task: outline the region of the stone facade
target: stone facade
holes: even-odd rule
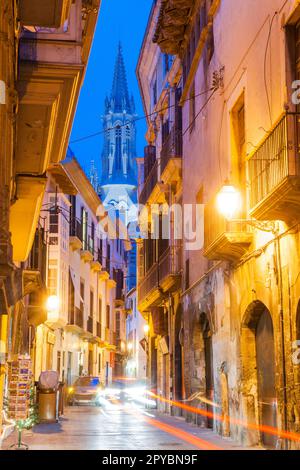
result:
[[[167,10],[172,2],[157,2],[151,13],[138,67],[138,72],[146,111],[152,110],[151,105],[153,63],[160,53],[151,42],[153,38],[163,52],[171,51],[177,55],[157,101],[160,109],[171,104],[172,84],[181,88],[183,150],[182,155],[182,206],[199,204],[203,208],[196,217],[204,243],[191,250],[184,239],[182,263],[183,271],[180,304],[183,314],[183,362],[182,381],[184,397],[200,413],[185,412],[187,418],[201,425],[212,427],[222,435],[249,445],[260,444],[267,447],[295,447],[297,443],[265,431],[263,425],[293,432],[299,432],[299,380],[298,347],[295,341],[299,339],[299,210],[297,151],[298,133],[296,113],[298,109],[292,102],[292,82],[298,78],[296,47],[300,12],[297,2],[241,2],[239,8],[234,0],[229,2],[217,1],[196,1],[189,5],[189,16],[179,40],[173,33],[175,21],[169,18]],[[241,195],[241,206],[230,221],[217,212],[216,197],[224,184],[231,184]],[[160,131],[150,123],[147,136],[162,161]],[[164,184],[160,184],[148,190],[148,203],[165,199]],[[164,174],[159,173],[157,182],[165,184]],[[163,124],[168,110],[159,116]],[[143,277],[141,295],[143,299]]]

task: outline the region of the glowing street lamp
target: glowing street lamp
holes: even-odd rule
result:
[[[146,334],[147,336],[150,330],[150,328],[148,324],[145,324],[143,329],[144,329],[145,336]]]
[[[133,343],[132,342],[128,342],[127,345],[127,349],[128,351],[132,351],[133,347]]]
[[[51,295],[47,298],[46,305],[46,309],[48,312],[52,312],[58,310],[59,306],[59,299],[57,295]]]
[[[229,220],[234,218],[241,208],[241,195],[239,191],[232,185],[228,182],[226,182],[217,195],[216,204],[217,202],[217,208],[220,214],[222,214],[225,218]]]

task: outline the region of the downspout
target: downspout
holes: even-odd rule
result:
[[[276,236],[275,243],[277,259],[278,281],[279,289],[280,321],[281,350],[282,360],[282,373],[283,395],[283,430],[287,432],[287,421],[288,423],[287,414],[287,383],[286,376],[285,353],[285,337],[284,322],[283,299],[283,286],[282,269],[281,256],[280,237]],[[285,439],[283,439],[283,447],[286,451],[288,448],[288,441]],[[282,438],[278,438],[277,443],[277,447],[281,447]]]

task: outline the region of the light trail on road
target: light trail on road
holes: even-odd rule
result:
[[[152,397],[162,402],[170,404],[172,406],[177,407],[196,414],[230,424],[234,424],[240,426],[250,429],[280,437],[280,438],[297,442],[300,442],[300,435],[289,431],[281,430],[277,428],[269,426],[252,423],[248,423],[244,421],[239,419],[221,415],[220,414],[211,412],[206,410],[202,410],[189,405],[184,404],[179,402],[167,399],[160,396],[151,391],[148,391],[147,394]]]
[[[168,424],[162,422],[154,418],[149,417],[136,408],[131,405],[124,407],[124,410],[138,419],[143,421],[152,426],[176,437],[200,449],[205,450],[212,450],[217,451],[223,450],[222,448],[205,440],[200,438],[180,429]]]

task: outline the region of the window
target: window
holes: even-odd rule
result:
[[[122,154],[122,134],[121,127],[118,125],[116,128],[116,133],[115,131],[116,139],[116,143],[115,162],[115,168],[117,171],[121,170]]]
[[[83,249],[86,250],[88,249],[88,214],[86,210],[82,207],[81,212],[81,217],[82,233],[82,237]]]
[[[85,287],[84,282],[82,279],[80,282],[80,310],[82,313],[83,315],[84,309],[84,301]]]
[[[94,248],[95,232],[95,226],[94,222],[92,222],[91,227],[91,232],[90,241],[89,246],[90,244],[89,248],[92,254],[94,255]]]
[[[98,303],[98,320],[101,324],[102,314],[102,299],[100,296]]]
[[[195,84],[193,81],[193,84],[192,84],[189,96],[189,126],[190,132],[192,132],[195,126],[196,107],[195,100]]]
[[[109,328],[110,328],[110,307],[108,304],[106,307],[106,327]]]
[[[245,146],[246,142],[245,127],[245,113],[244,94],[242,94],[232,110],[231,115],[233,138],[232,140],[233,144],[232,153],[234,161],[234,165],[237,169],[237,179],[244,201],[246,197],[246,150]]]
[[[153,107],[155,107],[157,103],[157,80],[156,77],[152,87],[152,95]]]
[[[116,312],[116,335],[119,340],[120,337],[120,312]]]
[[[94,315],[94,293],[91,289],[90,294],[90,317],[93,317]]]
[[[103,261],[103,241],[101,237],[99,241],[98,257],[98,261],[99,261],[101,265]]]
[[[55,197],[50,197],[50,202],[51,206],[50,211],[49,230],[50,233],[58,234],[58,225],[59,221],[58,217],[57,208],[56,203],[57,205],[57,198]]]
[[[171,63],[171,58],[168,54],[164,54],[163,57],[163,62],[164,76],[169,72]]]
[[[106,266],[106,270],[109,274],[110,272],[110,268],[111,248],[109,244],[107,244],[107,253]]]

